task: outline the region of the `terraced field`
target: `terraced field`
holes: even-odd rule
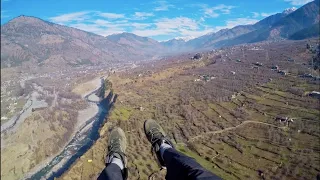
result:
[[[307,60],[301,59],[294,64],[287,61],[287,55],[277,56],[283,49],[277,49],[276,45],[271,48],[268,61],[256,51],[246,51],[246,57],[239,63],[234,60],[237,55],[242,54],[241,49],[226,49],[216,53],[205,53],[201,60],[193,61],[183,57],[177,57],[167,61],[144,65],[130,71],[111,75],[109,78],[113,85],[114,92],[118,94],[118,98],[106,124],[100,130],[101,137],[84,156],[79,159],[60,179],[88,179],[97,177],[104,167],[104,158],[106,151],[108,133],[114,126],[120,126],[126,133],[128,144],[127,157],[128,155],[129,179],[164,179],[166,170],[160,170],[150,151],[151,148],[143,132],[143,121],[149,118],[156,119],[164,128],[174,143],[179,151],[193,157],[206,168],[225,179],[315,179],[320,170],[320,128],[319,100],[308,96],[308,92],[319,89],[319,81],[298,78],[298,71],[308,71],[302,64]],[[307,53],[301,43],[285,47],[294,48],[292,55],[298,57],[302,52],[305,57]],[[286,68],[289,72],[285,77],[270,69],[273,64],[281,64],[280,68]],[[274,120],[279,116],[293,118],[293,122],[289,124]],[[256,61],[261,61],[264,65],[258,68],[251,68]]]

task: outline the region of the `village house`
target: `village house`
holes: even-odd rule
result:
[[[316,91],[313,91],[309,93],[309,96],[312,97],[320,99],[320,92]]]

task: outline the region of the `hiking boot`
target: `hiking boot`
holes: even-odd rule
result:
[[[160,166],[165,167],[165,164],[160,152],[160,147],[162,143],[165,143],[169,145],[173,148],[174,148],[173,144],[172,143],[166,135],[166,134],[160,125],[155,121],[151,119],[144,121],[144,130],[147,137],[152,146],[152,152],[156,154],[158,162]]]
[[[126,137],[124,132],[121,128],[117,127],[119,128],[114,128],[109,135],[108,144],[108,153],[106,159],[106,165],[110,164],[111,163],[113,158],[115,157],[121,160],[123,164],[124,168],[122,171],[122,172],[124,179],[127,179],[128,172],[127,167],[127,159],[125,153],[126,148],[127,144]]]

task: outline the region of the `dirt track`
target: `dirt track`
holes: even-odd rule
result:
[[[188,141],[188,142],[196,140],[196,139],[205,136],[203,135],[217,134],[225,132],[231,130],[235,129],[246,124],[252,123],[255,124],[262,124],[270,126],[277,128],[281,128],[282,129],[286,127],[287,126],[280,127],[272,124],[261,122],[256,121],[252,121],[248,120],[249,121],[244,121],[240,124],[236,126],[227,128],[220,130],[214,131],[210,131],[199,135],[191,138]]]

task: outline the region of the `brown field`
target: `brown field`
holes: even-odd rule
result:
[[[315,179],[320,170],[320,129],[319,100],[305,95],[310,91],[319,89],[319,82],[298,77],[299,74],[310,73],[310,69],[304,64],[313,55],[306,50],[304,41],[284,42],[272,44],[257,44],[252,46],[261,46],[264,50],[268,49],[268,59],[265,51],[252,51],[249,46],[228,48],[219,51],[204,53],[202,59],[197,61],[190,60],[185,56],[177,57],[164,61],[147,64],[126,72],[113,74],[109,79],[113,84],[114,92],[119,95],[114,107],[108,118],[108,122],[100,129],[101,138],[59,179],[95,179],[103,169],[109,130],[116,126],[120,126],[126,133],[128,144],[127,150],[129,173],[129,179],[164,179],[165,170],[160,171],[150,151],[150,145],[145,137],[143,130],[143,122],[150,117],[157,120],[163,127],[176,146],[179,151],[193,157],[206,168],[225,179]],[[275,116],[286,116],[294,119],[293,123],[289,125],[275,121]],[[272,65],[277,65],[288,73],[285,77],[270,69]],[[264,66],[257,67],[253,64],[260,61]],[[295,62],[288,62],[288,57],[295,58]],[[241,58],[241,63],[235,60]],[[88,163],[89,158],[94,161]]]

